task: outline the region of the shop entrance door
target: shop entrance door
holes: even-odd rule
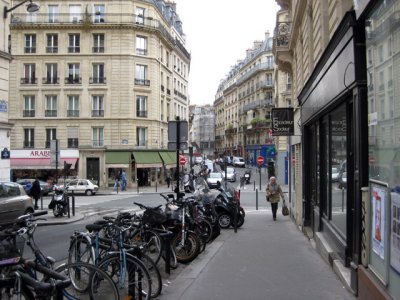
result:
[[[89,158],[87,158],[87,179],[88,179],[92,180],[95,184],[99,185],[100,181],[100,167],[99,158],[95,158],[91,157]]]

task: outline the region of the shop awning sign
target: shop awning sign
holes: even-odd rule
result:
[[[272,111],[272,135],[275,136],[290,136],[294,135],[294,115],[293,108],[273,108]]]

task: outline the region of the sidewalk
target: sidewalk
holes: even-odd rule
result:
[[[223,230],[221,235],[209,245],[205,252],[184,269],[169,285],[164,288],[160,300],[196,300],[211,299],[215,300],[240,299],[262,300],[269,299],[336,299],[355,299],[354,295],[347,291],[330,267],[325,263],[306,238],[296,227],[288,217],[284,217],[280,214],[276,222],[272,220],[271,211],[266,210],[246,213],[246,220],[242,228],[238,229],[237,234],[232,230]]]

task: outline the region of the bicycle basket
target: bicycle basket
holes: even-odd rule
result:
[[[0,239],[0,266],[4,266],[17,264],[22,256],[25,243],[25,241],[23,237],[17,236],[2,236]]]
[[[165,222],[167,219],[166,214],[159,208],[157,209],[146,209],[144,213],[143,214],[142,221],[144,224],[155,225],[161,224]]]

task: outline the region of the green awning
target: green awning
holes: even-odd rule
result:
[[[136,166],[136,168],[145,168],[158,167],[162,167],[163,163],[160,156],[158,152],[150,151],[133,151],[132,154],[133,155]]]
[[[125,151],[118,151],[114,152],[106,152],[106,168],[129,168],[131,152]]]
[[[169,167],[175,167],[176,165],[177,160],[176,159],[176,153],[172,151],[160,151],[159,153],[161,157],[164,164],[164,166]]]

